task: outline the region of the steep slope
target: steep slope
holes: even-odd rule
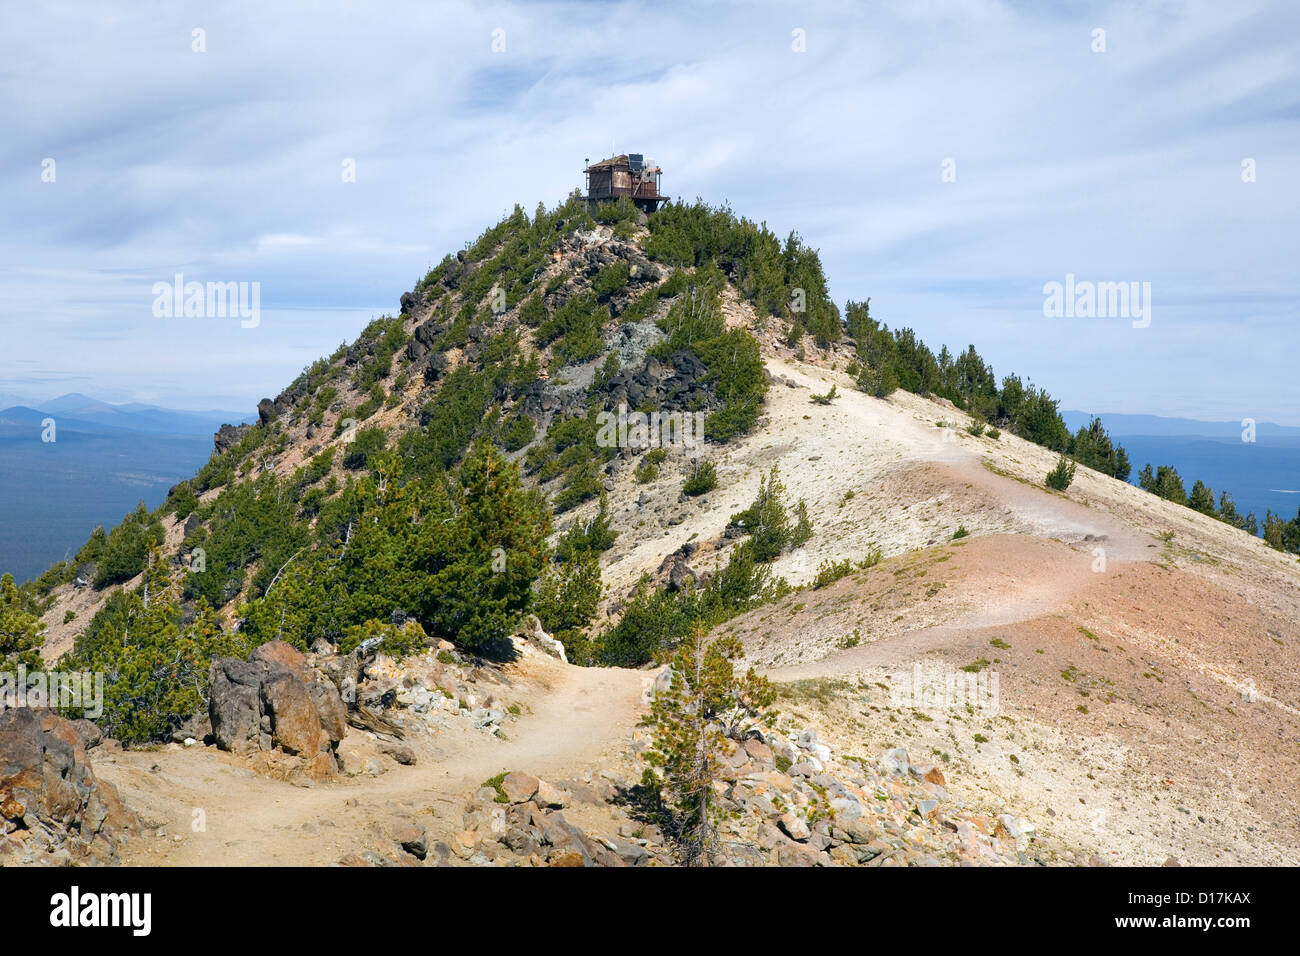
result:
[[[382,731],[353,733],[345,779],[300,789],[247,759],[171,742],[162,754],[116,749],[95,765],[157,829],[182,830],[192,807],[205,808],[214,828],[127,852],[132,862],[331,862],[360,849],[370,831],[416,813],[443,839],[454,840],[462,804],[503,768],[582,779],[610,768],[635,781],[635,731],[651,671],[577,667],[534,656],[505,665],[479,659],[531,606],[584,662],[650,663],[681,631],[628,645],[616,628],[639,609],[693,616],[743,638],[749,660],[778,683],[791,731],[814,726],[841,756],[904,749],[944,768],[946,788],[982,815],[1023,814],[1036,823],[1042,860],[1296,862],[1298,568],[1294,558],[1227,524],[1125,484],[1109,442],[1075,445],[1048,396],[1009,379],[999,391],[976,354],[938,361],[905,330],[882,358],[883,330],[850,303],[846,337],[812,251],[724,213],[670,207],[646,221],[627,208],[606,208],[597,224],[575,200],[530,218],[518,210],[403,294],[399,316],[381,319],[259,407],[257,424],[221,428],[212,461],[155,513],[129,521],[41,580],[46,657],[101,667],[133,638],[149,644],[115,673],[145,676],[146,688],[121,677],[105,723],[136,741],[202,739],[207,660],[280,638],[329,659],[369,641],[400,657],[408,619],[431,645],[494,685],[497,705],[519,707],[502,738],[465,723],[478,705],[449,706],[456,720],[418,729],[413,764],[391,757]],[[789,505],[802,500],[813,534],[770,561],[745,562],[755,529],[736,522],[777,466]],[[602,438],[602,412],[704,414],[704,448],[673,440],[657,449]],[[895,698],[916,667],[999,680],[993,708]],[[1085,462],[1065,492],[1048,491],[1042,480],[1066,449]],[[411,685],[392,681],[383,707],[409,718]],[[716,487],[686,493],[703,460],[716,472]],[[864,782],[858,788],[902,801],[901,781]],[[304,841],[301,828],[328,820],[340,831]],[[172,611],[155,603],[168,586],[181,592]],[[623,825],[601,801],[593,822]],[[536,538],[546,535],[564,560],[550,561]],[[581,569],[598,567],[603,595]]]

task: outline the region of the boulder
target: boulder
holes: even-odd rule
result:
[[[237,425],[223,424],[213,436],[214,448],[217,453],[223,453],[238,443],[243,437],[250,426],[246,424]]]
[[[744,749],[747,754],[755,760],[767,763],[771,763],[773,759],[773,751],[771,747],[754,738],[749,738],[744,743]]]
[[[209,680],[209,714],[215,740],[220,749],[237,753],[246,753],[259,749],[260,720],[260,685],[264,671],[255,664],[234,658],[216,658],[211,662]]]
[[[282,641],[274,641],[257,648],[246,662],[233,658],[214,658],[210,668],[209,717],[215,742],[220,749],[238,753],[277,750],[304,759],[313,774],[328,774],[337,770],[336,749],[346,732],[347,713],[336,686],[316,673],[299,650]]]
[[[417,760],[416,754],[412,748],[400,742],[394,741],[381,741],[377,745],[379,751],[390,757],[401,766],[412,766],[416,764]]]
[[[673,676],[672,666],[665,666],[656,673],[653,679],[648,682],[642,697],[643,701],[647,703],[655,698],[658,694],[666,692],[671,689]]]
[[[895,748],[881,755],[878,761],[878,766],[881,771],[892,776],[899,776],[908,774],[910,767],[909,755],[904,748]]]
[[[535,796],[536,801],[538,805],[549,809],[561,809],[565,807],[567,802],[564,793],[557,787],[542,779],[538,784]]]
[[[312,756],[320,752],[324,736],[320,720],[304,682],[291,673],[280,671],[266,675],[260,686],[262,713],[271,716],[272,743],[290,755]]]
[[[666,557],[660,565],[659,572],[665,579],[665,589],[672,593],[684,590],[689,586],[694,586],[696,582],[696,577],[689,564],[689,556],[694,550],[694,546],[689,543]]]
[[[780,817],[778,824],[781,830],[793,840],[804,841],[809,839],[811,832],[807,824],[800,816],[788,812]]]
[[[531,774],[515,771],[506,775],[501,784],[501,789],[512,804],[521,804],[530,800],[537,794],[540,783],[539,779]]]
[[[514,639],[535,647],[556,658],[567,663],[567,659],[565,649],[562,643],[546,633],[536,615],[530,614],[524,618]]]
[[[427,836],[424,827],[413,821],[407,820],[393,825],[390,830],[392,838],[404,851],[421,860],[426,858],[428,850]]]
[[[33,860],[52,863],[116,864],[123,839],[139,826],[111,784],[96,779],[88,759],[84,742],[87,729],[44,708],[21,707],[0,712],[0,862]]]

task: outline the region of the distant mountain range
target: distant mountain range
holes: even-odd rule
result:
[[[1300,500],[1300,428],[1257,421],[1254,441],[1244,441],[1242,420],[1217,422],[1147,415],[1099,413],[1099,417],[1112,438],[1126,449],[1133,469],[1128,481],[1137,485],[1139,471],[1145,464],[1173,466],[1179,473],[1188,492],[1195,480],[1201,480],[1216,492],[1230,491],[1241,514],[1253,512],[1261,521],[1268,510],[1285,518],[1295,517]],[[1072,432],[1087,424],[1092,415],[1077,411],[1064,411],[1061,415]]]
[[[1191,437],[1242,441],[1243,425],[1241,419],[1230,421],[1209,421],[1138,414],[1106,413],[1090,413],[1079,411],[1063,411],[1061,415],[1072,432],[1087,424],[1093,416],[1100,418],[1108,433],[1117,438],[1132,436],[1157,437]],[[1300,443],[1300,427],[1286,426],[1268,422],[1255,422],[1256,439],[1273,439]]]
[[[56,561],[73,555],[97,523],[112,528],[141,499],[151,508],[161,503],[171,485],[192,475],[213,452],[213,433],[223,424],[255,420],[256,415],[221,411],[178,411],[138,403],[115,405],[74,393],[39,402],[0,392],[0,572],[9,571],[20,581],[38,575]],[[42,441],[45,418],[55,419],[55,442]]]
[[[255,419],[255,414],[216,410],[176,410],[138,403],[110,404],[79,393],[69,393],[50,400],[33,400],[0,392],[0,427],[29,427],[45,418],[54,418],[58,429],[99,434],[126,431],[153,435],[210,436],[224,423],[237,424]]]

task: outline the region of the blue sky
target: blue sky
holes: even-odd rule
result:
[[[1065,408],[1300,424],[1297,224],[1300,201],[1300,5],[1286,2],[1054,3],[916,0],[908,3],[310,3],[6,5],[0,15],[0,341],[0,391],[44,398],[76,390],[114,401],[247,409],[387,311],[425,270],[512,208],[556,203],[581,182],[582,159],[631,149],[659,160],[666,193],[720,203],[820,248],[836,302],[871,297],[873,315],[894,326],[911,325],[932,347],[974,344],[1000,375],[1013,370],[1047,387]],[[262,322],[250,330],[231,319],[155,318],[151,286],[179,272],[188,280],[260,282]],[[1044,318],[1043,285],[1071,273],[1081,280],[1151,282],[1152,324],[1140,330],[1123,318]],[[1245,158],[1255,160],[1256,182],[1241,181]],[[54,159],[55,181],[42,182],[43,160]],[[1093,52],[1095,29],[1105,30],[1105,52]],[[343,182],[342,163],[351,159],[357,181]],[[940,176],[951,158],[957,181]],[[191,49],[199,28],[207,51]]]

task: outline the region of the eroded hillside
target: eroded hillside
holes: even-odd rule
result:
[[[728,215],[607,210],[597,223],[574,201],[530,217],[518,211],[432,271],[385,317],[260,406],[257,425],[221,429],[212,461],[155,513],[129,520],[38,581],[47,659],[115,670],[105,729],[141,748],[99,744],[91,758],[144,823],[122,854],[131,863],[668,863],[665,835],[637,817],[633,796],[644,769],[646,694],[683,627],[697,619],[743,640],[747,661],[776,682],[781,724],[738,747],[721,795],[735,813],[736,863],[919,863],[1296,863],[1300,574],[1295,558],[1230,525],[1129,485],[1111,444],[1058,434],[1055,402],[1010,380],[1000,388],[973,350],[946,365],[903,334],[883,360],[882,331],[861,306],[830,304],[815,253]],[[348,703],[347,731],[330,737],[327,772],[305,771],[272,727],[248,727],[249,753],[215,745],[209,662],[240,659],[278,640],[309,690],[323,673]],[[704,445],[602,440],[602,413],[704,415]],[[778,479],[791,514],[801,501],[807,532],[755,558],[756,528],[736,520]],[[1082,463],[1064,492],[1042,484],[1065,449]],[[264,717],[281,705],[274,672],[258,677]],[[549,657],[550,636],[530,632],[529,612],[566,645],[568,662]],[[918,672],[943,694],[902,695]],[[964,681],[985,697],[952,696]]]

